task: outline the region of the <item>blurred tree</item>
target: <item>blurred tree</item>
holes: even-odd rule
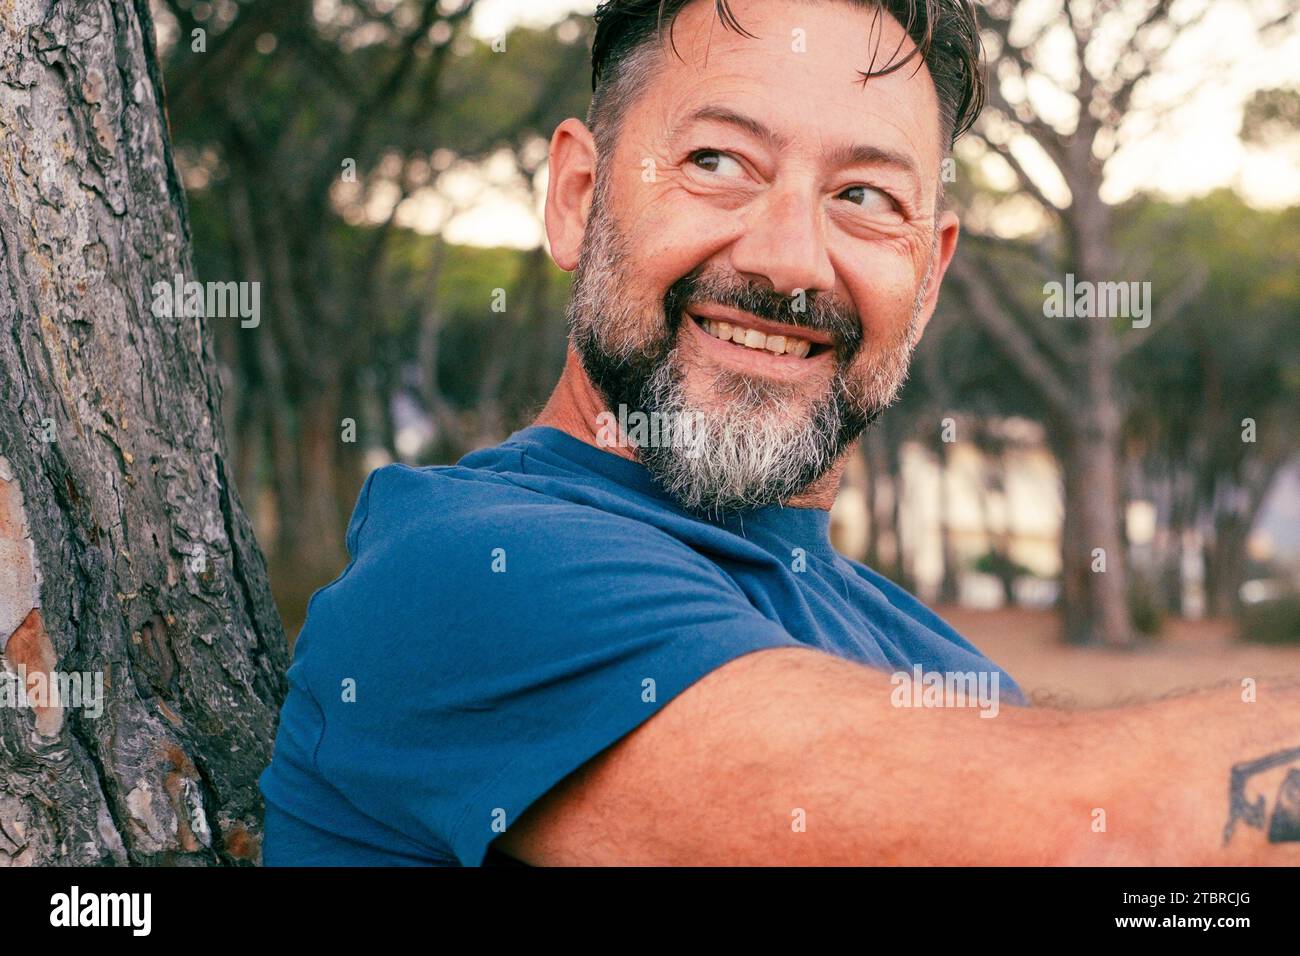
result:
[[[969,230],[949,273],[971,316],[1014,363],[1037,396],[1062,468],[1066,512],[1062,540],[1064,632],[1068,642],[1125,645],[1134,637],[1126,607],[1126,543],[1122,528],[1122,430],[1125,402],[1117,375],[1123,355],[1142,342],[1126,318],[1045,319],[1043,283],[1072,277],[1077,284],[1141,279],[1148,264],[1119,257],[1113,208],[1101,197],[1105,167],[1132,132],[1124,127],[1137,90],[1162,68],[1172,38],[1199,22],[1210,8],[1208,1],[1182,3],[1166,0],[1100,4],[1085,0],[1063,0],[1059,7],[1016,6],[1008,0],[990,0],[981,10],[990,62],[989,104],[972,138],[988,153],[999,158],[1015,180],[1014,202],[1027,203],[1045,225],[1038,248],[1024,251],[992,238],[987,191],[955,190],[967,209]],[[1175,294],[1163,297],[1150,323],[1163,327],[1197,291],[1195,276]],[[1272,20],[1260,13],[1262,30],[1289,22],[1298,13],[1290,6]],[[1060,186],[1069,196],[1064,204],[1052,200]],[[1105,573],[1096,572],[1096,554],[1104,555]]]
[[[1221,191],[1185,205],[1139,202],[1121,212],[1122,247],[1155,251],[1152,276],[1157,288],[1173,290],[1191,270],[1199,276],[1200,292],[1180,309],[1179,320],[1159,327],[1126,356],[1121,370],[1131,396],[1125,430],[1129,454],[1157,486],[1173,551],[1165,560],[1180,562],[1183,532],[1197,530],[1204,541],[1207,608],[1213,614],[1238,614],[1247,539],[1275,477],[1296,455],[1300,418],[1300,209],[1271,212],[1252,209],[1231,192]]]
[[[268,317],[260,330],[219,329],[238,479],[272,554],[272,578],[287,620],[301,620],[308,595],[343,566],[342,532],[372,451],[420,462],[448,462],[526,422],[545,397],[563,360],[566,280],[538,246],[526,250],[469,248],[449,242],[447,226],[466,205],[503,192],[535,205],[542,189],[546,138],[559,119],[586,111],[588,20],[577,16],[545,29],[518,29],[495,42],[469,35],[471,4],[462,0],[199,3],[158,0],[174,131],[191,203],[200,275],[264,279]],[[1130,256],[1114,210],[1099,199],[1102,169],[1121,141],[1119,128],[1144,80],[1158,70],[1174,26],[1194,22],[1200,6],[1135,0],[1097,8],[1097,22],[1081,1],[1044,20],[994,1],[989,46],[999,88],[950,191],[963,212],[965,238],[938,316],[925,338],[904,399],[863,442],[871,514],[869,558],[906,583],[912,558],[897,521],[903,493],[900,443],[921,439],[940,457],[951,449],[938,438],[942,418],[1028,415],[1043,423],[1062,466],[1067,525],[1062,547],[1066,633],[1078,642],[1125,635],[1102,624],[1123,614],[1122,427],[1131,410],[1125,370],[1148,338],[1106,323],[1043,319],[1041,284],[1071,271],[1080,280],[1125,263],[1135,278],[1153,258],[1150,246]],[[1159,287],[1161,328],[1200,292],[1206,276],[1196,271]],[[1026,85],[1060,87],[1078,115],[1045,121],[1026,95]],[[991,153],[1007,164],[1016,188],[1001,193],[982,182],[978,167]],[[1029,239],[1007,240],[995,224],[1004,208],[1039,220]],[[1259,128],[1274,136],[1287,105],[1276,97],[1260,108]],[[1109,540],[1107,574],[1091,572],[1092,547]],[[1071,60],[1045,50],[1069,49],[1090,64],[1081,76]],[[188,40],[197,29],[210,34],[201,53]],[[946,594],[955,591],[955,560],[945,568]],[[356,442],[342,439],[345,419],[356,421]],[[1048,187],[1055,174],[1068,201]]]
[[[1268,145],[1295,140],[1300,134],[1300,89],[1291,88],[1259,89],[1247,102],[1241,127],[1242,142],[1255,145]]]
[[[210,326],[241,321],[160,305],[178,278],[192,279],[185,203],[166,138],[149,8],[143,2],[54,4],[22,0],[7,5],[0,45],[0,305],[6,331],[0,346],[0,639],[0,793],[0,864],[194,864],[258,860],[262,804],[255,780],[270,758],[288,654],[260,552],[230,479]],[[21,707],[15,684],[33,696]]]
[[[542,249],[531,255],[497,257],[501,269],[473,287],[476,340],[467,340],[446,300],[450,290],[440,242],[410,242],[411,228],[439,232],[456,209],[441,180],[490,167],[494,181],[515,180],[530,200],[546,155],[545,138],[560,119],[585,106],[586,49],[575,22],[547,30],[519,30],[490,43],[467,34],[473,2],[312,3],[263,0],[222,7],[170,0],[162,6],[179,41],[167,46],[164,61],[178,151],[194,203],[201,273],[258,280],[267,288],[268,318],[256,332],[234,331],[217,342],[230,374],[230,418],[238,443],[239,482],[251,499],[270,503],[272,574],[287,619],[300,620],[310,593],[337,574],[344,561],[342,534],[366,467],[366,448],[396,449],[395,398],[413,395],[436,425],[436,447],[448,457],[504,436],[516,387],[517,342],[556,328],[549,300],[553,273]],[[472,414],[464,414],[445,393],[447,376],[465,369],[478,373]],[[210,33],[204,52],[185,41],[196,29]],[[394,266],[397,248],[426,258]]]
[[[935,506],[943,565],[938,597],[940,603],[955,603],[959,593],[959,578],[963,567],[952,537],[951,465],[953,447],[958,443],[980,446],[984,437],[998,420],[1017,417],[1040,421],[1042,409],[1017,366],[998,349],[980,325],[965,321],[966,311],[961,295],[945,284],[934,316],[918,346],[907,385],[898,402],[873,427],[884,435],[875,439],[869,432],[862,449],[868,465],[868,499],[877,497],[871,475],[873,470],[890,486],[903,488],[901,472],[889,470],[902,459],[897,449],[889,455],[885,446],[914,442],[927,449],[941,476]],[[914,562],[909,550],[916,545],[889,524],[897,516],[877,505],[871,509],[881,533],[896,537],[905,551],[898,559],[904,569]],[[868,562],[890,571],[875,551],[868,554]]]

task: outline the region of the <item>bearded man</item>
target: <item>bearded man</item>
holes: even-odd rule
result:
[[[610,0],[599,7],[593,53],[594,95],[586,123],[566,119],[552,137],[545,222],[554,261],[574,273],[568,361],[551,399],[533,425],[451,467],[386,466],[367,478],[346,536],[352,560],[341,577],[314,595],[296,650],[273,761],[260,782],[267,802],[265,859],[268,864],[583,864],[1222,862],[1281,860],[1252,817],[1229,844],[1224,796],[1235,762],[1294,744],[1295,689],[1245,710],[1207,694],[1136,709],[1074,714],[1028,707],[1013,680],[907,592],[831,548],[828,513],[855,441],[896,397],[958,241],[958,218],[943,203],[944,160],[983,102],[978,32],[970,0]],[[1109,813],[1110,829],[1095,827],[1097,807]]]

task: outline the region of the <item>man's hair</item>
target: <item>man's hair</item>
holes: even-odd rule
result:
[[[981,67],[981,44],[972,0],[833,0],[876,10],[877,20],[882,11],[896,18],[916,46],[904,57],[900,48],[880,50],[882,32],[874,19],[863,45],[871,51],[868,69],[859,73],[864,80],[892,73],[915,59],[927,66],[934,83],[939,104],[941,141],[946,149],[973,124],[984,103],[985,83]],[[604,0],[594,14],[596,29],[592,53],[593,97],[587,120],[601,155],[611,154],[620,117],[652,77],[653,57],[649,56],[651,41],[662,37],[665,28],[672,45],[672,27],[679,12],[693,0]],[[728,0],[714,0],[715,14],[723,26],[745,36],[754,37],[738,21]]]

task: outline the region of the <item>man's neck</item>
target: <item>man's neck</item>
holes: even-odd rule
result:
[[[632,461],[638,460],[634,450],[619,443],[610,448],[596,439],[601,427],[598,416],[607,409],[605,400],[591,382],[574,350],[570,348],[567,352],[564,370],[547,403],[532,424],[555,428],[597,448]],[[828,472],[798,495],[784,502],[786,507],[830,509],[836,497],[843,472],[849,457],[858,446],[855,441],[840,457]]]

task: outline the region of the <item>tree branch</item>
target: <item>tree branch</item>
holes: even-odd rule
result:
[[[1048,361],[1032,338],[1004,311],[982,272],[979,264],[960,254],[954,257],[948,273],[956,282],[975,319],[1036,388],[1043,399],[1056,412],[1066,414],[1075,402],[1066,381]]]

